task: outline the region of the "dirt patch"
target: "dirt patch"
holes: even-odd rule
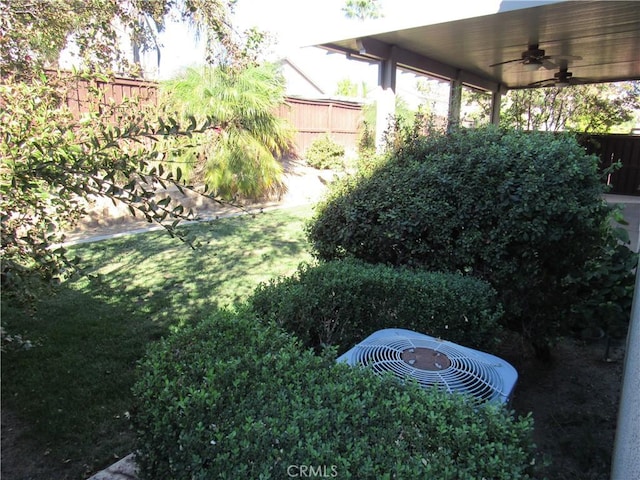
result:
[[[39,444],[36,439],[30,436],[30,428],[14,413],[2,407],[1,412],[1,447],[0,478],[7,480],[20,480],[61,479],[67,478],[65,474],[67,466],[62,462],[50,457],[46,446]]]
[[[515,366],[520,374],[512,404],[517,413],[522,415],[532,412],[534,420],[534,439],[539,451],[538,466],[538,476],[558,480],[604,480],[610,478],[611,459],[615,435],[623,366],[624,350],[622,340],[612,341],[606,358],[606,339],[592,343],[570,338],[560,341],[553,351],[553,362],[541,363],[514,337],[503,345],[501,355]]]
[[[283,160],[285,192],[279,197],[250,202],[239,202],[243,208],[239,208],[228,204],[221,204],[204,196],[186,191],[184,195],[174,189],[167,192],[178,199],[185,209],[191,209],[199,220],[209,220],[222,217],[241,214],[246,211],[257,212],[282,207],[291,207],[318,202],[326,192],[328,185],[340,174],[330,170],[318,170],[306,165],[303,160],[290,158]],[[109,198],[97,198],[87,209],[88,214],[80,220],[75,229],[66,233],[64,241],[71,242],[84,241],[109,235],[146,230],[152,228],[162,228],[155,224],[151,224],[139,215],[134,218],[126,205],[114,204]]]

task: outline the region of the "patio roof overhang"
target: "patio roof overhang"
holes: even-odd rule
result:
[[[509,89],[531,88],[533,83],[552,78],[558,69],[531,69],[519,62],[490,66],[519,58],[529,45],[537,45],[546,55],[572,57],[566,60],[550,59],[558,68],[566,66],[573,75],[590,83],[614,82],[640,79],[640,1],[571,1],[537,2],[503,1],[498,12],[493,14],[326,42],[316,46],[332,51],[344,53],[350,57],[375,62],[392,62],[399,68],[449,80],[459,80],[465,85],[493,92],[503,92]]]

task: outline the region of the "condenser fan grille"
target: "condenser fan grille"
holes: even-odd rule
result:
[[[435,386],[440,389],[450,392],[469,394],[479,401],[490,401],[496,399],[504,401],[509,397],[510,391],[505,391],[513,387],[515,379],[506,386],[501,372],[506,365],[496,357],[448,342],[444,342],[422,334],[406,335],[399,335],[397,330],[392,330],[393,335],[374,334],[345,354],[349,358],[341,358],[352,365],[359,364],[370,368],[377,373],[391,372],[398,377],[403,379],[409,377],[425,388]]]

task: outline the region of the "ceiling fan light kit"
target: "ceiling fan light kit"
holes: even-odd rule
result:
[[[492,64],[490,67],[494,67],[509,64],[519,63],[525,71],[532,72],[536,71],[542,68],[549,70],[560,68],[570,60],[581,60],[582,57],[574,55],[546,55],[546,50],[539,48],[539,44],[530,44],[527,49],[521,53],[521,57],[516,59],[512,59]],[[559,60],[561,62],[553,63]]]
[[[550,78],[530,83],[529,86],[534,87],[551,87],[562,88],[574,85],[579,85],[589,83],[593,83],[593,79],[578,77],[574,77],[572,72],[568,71],[567,67],[559,68],[552,78]]]
[[[533,59],[525,59],[523,62],[524,68],[525,70],[530,71],[536,71],[540,69],[543,65],[539,60]]]

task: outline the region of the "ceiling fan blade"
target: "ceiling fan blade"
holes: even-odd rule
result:
[[[554,70],[559,67],[558,66],[558,65],[554,63],[549,60],[550,57],[544,57],[542,60],[542,64],[545,69],[550,70]]]
[[[597,83],[595,79],[591,78],[583,77],[573,77],[569,80],[571,84],[580,84],[578,85],[585,84],[590,84]]]
[[[530,83],[526,86],[533,86],[531,87],[540,86],[546,86],[548,85],[543,85],[547,83],[554,84],[556,79],[554,78],[549,78],[547,79],[546,79]]]
[[[584,59],[580,56],[574,55],[550,55],[545,57],[548,58],[558,60],[580,60]]]
[[[510,63],[521,62],[524,60],[521,58],[520,58],[518,59],[509,60],[489,65],[489,67],[493,67]]]

